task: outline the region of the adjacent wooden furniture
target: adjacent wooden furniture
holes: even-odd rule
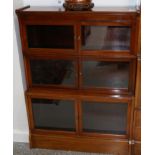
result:
[[[52,7],[27,7],[15,10],[18,16],[22,46],[27,85],[27,89],[25,93],[30,135],[30,146],[33,147],[71,150],[106,153],[118,155],[130,155],[128,154],[140,155],[140,52],[140,13],[133,8],[94,8],[90,11],[66,11],[62,8]]]

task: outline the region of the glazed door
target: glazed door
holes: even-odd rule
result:
[[[33,116],[34,120],[34,127],[37,129],[55,130],[70,131],[75,131],[76,128],[75,123],[75,108],[74,101],[67,100],[53,99],[44,99],[32,98],[31,100]]]
[[[55,95],[51,94],[49,98],[49,96],[47,97],[48,92],[42,96],[40,95],[27,95],[27,107],[29,110],[29,118],[31,118],[30,124],[30,128],[34,131],[35,129],[35,131],[52,132],[74,133],[76,132],[77,125],[76,120],[77,108],[76,104],[76,100],[69,98],[62,98],[58,95]]]
[[[81,132],[83,135],[102,136],[112,137],[114,138],[116,137],[125,138],[129,137],[130,133],[131,119],[131,110],[132,104],[131,100],[119,100],[112,98],[108,98],[108,101],[105,97],[101,98],[96,96],[96,97],[88,99],[82,99],[80,103],[81,113]]]
[[[125,103],[115,103],[97,102],[83,101],[82,104],[82,110],[83,114],[82,115],[83,127],[83,131],[86,132],[99,133],[112,134],[116,134],[125,135],[127,132],[126,128],[127,126],[127,115],[128,105]]]
[[[77,73],[78,75],[77,66],[77,59],[73,57],[63,57],[57,56],[39,57],[35,57],[29,56],[31,57],[25,57],[25,65],[27,68],[27,77],[28,85],[31,86],[40,86],[56,88],[77,88],[78,86],[78,82]]]
[[[130,46],[131,28],[128,26],[82,26],[81,29],[82,37],[81,48],[83,51],[90,50],[90,51],[97,50],[108,50],[121,51],[130,50]]]
[[[81,39],[79,45],[80,43],[80,53],[83,54],[90,55],[101,54],[105,54],[105,53],[110,55],[111,53],[116,54],[124,54],[122,55],[134,54],[134,46],[133,42],[135,38],[134,24],[130,22],[125,21],[123,22],[110,21],[96,22],[84,22],[84,21],[80,23],[80,33],[79,35]]]
[[[134,90],[135,72],[134,67],[136,64],[135,60],[133,59],[121,59],[117,58],[117,59],[110,58],[106,59],[107,58],[90,57],[82,56],[80,65],[81,63],[80,72],[81,72],[80,77],[80,86],[82,89],[96,91],[104,92],[121,93],[128,93],[133,91]]]
[[[74,27],[69,25],[30,25],[26,26],[27,33],[28,45],[29,48],[44,48],[61,49],[74,49]]]
[[[25,41],[23,43],[24,48],[24,52],[30,53],[31,54],[40,53],[44,54],[49,53],[56,53],[75,54],[76,52],[76,47],[77,49],[76,40],[76,27],[74,23],[69,23],[71,22],[65,23],[58,22],[56,23],[53,21],[45,21],[43,22],[34,20],[33,22],[27,21],[24,23],[23,32],[23,33],[25,37]]]

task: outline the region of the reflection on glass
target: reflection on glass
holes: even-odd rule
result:
[[[27,30],[28,46],[31,48],[49,48],[66,49],[73,49],[74,47],[74,30],[73,26],[65,26],[55,25],[51,26],[47,25],[29,25],[28,27],[27,25]]]
[[[31,59],[30,62],[30,66],[32,81],[33,84],[41,84],[39,85],[45,84],[63,85],[75,85],[75,73],[74,62],[73,62],[69,60],[45,60]]]
[[[84,101],[82,105],[82,109],[83,113],[82,112],[83,122],[83,130],[86,132],[95,132],[99,133],[116,134],[122,134],[122,135],[126,134],[127,120],[127,104],[125,103],[106,103],[92,102],[88,102]]]
[[[128,88],[129,72],[129,62],[114,62],[96,61],[83,61],[83,86],[90,87],[96,87],[113,88]]]
[[[71,131],[75,131],[75,113],[74,102],[72,101],[62,100],[58,100],[40,99],[32,99],[32,107],[34,120],[35,128],[42,129],[46,129]]]
[[[129,50],[130,48],[130,27],[124,26],[118,27],[120,26],[82,26],[81,30],[82,36],[82,47],[81,45],[82,50]]]

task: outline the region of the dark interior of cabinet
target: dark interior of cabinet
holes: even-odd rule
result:
[[[61,100],[39,99],[34,98],[32,99],[31,100],[32,104],[32,108],[34,120],[34,124],[36,129],[40,129],[55,130],[71,131],[75,131],[76,126],[75,123],[75,105],[74,101],[66,100]]]
[[[127,123],[128,104],[124,103],[106,103],[92,102],[84,101],[82,104],[82,113],[83,131],[86,132],[104,133],[107,134],[119,134],[126,135]]]
[[[119,89],[123,88],[128,89],[129,82],[130,62],[118,62],[99,60],[86,60],[82,61],[82,66],[81,70],[82,74],[82,83],[81,87],[84,88],[90,87],[91,88],[107,88],[111,89],[115,88]],[[52,85],[67,86],[71,86],[75,87],[77,79],[76,78],[77,73],[79,69],[77,69],[75,61],[71,60],[66,60],[46,59],[29,59],[30,65],[30,70],[32,82],[32,84],[37,85]]]
[[[30,59],[30,70],[31,72],[32,84],[43,85],[64,85],[75,86],[75,73],[76,75],[75,66],[75,62],[70,60],[55,60],[37,59]]]
[[[115,51],[120,50],[130,50],[130,38],[131,34],[130,27],[128,26],[82,26],[81,29],[82,38],[81,42],[81,46],[82,50],[111,50]]]
[[[83,61],[82,66],[82,76],[83,74],[82,82],[84,87],[89,87],[108,88],[124,88],[128,89],[129,80],[129,76],[130,66],[129,62],[122,62],[98,61]]]
[[[63,49],[73,49],[74,47],[74,28],[73,26],[63,25],[62,26],[58,25],[28,25],[27,28],[27,33],[28,47],[31,48],[46,48]]]
[[[101,102],[83,101],[81,103],[82,119],[81,117],[82,125],[82,131],[85,132],[90,133],[94,133],[111,134],[126,135],[127,133],[127,122],[128,108],[128,104],[126,103],[111,103]],[[75,105],[74,101],[67,100],[45,99],[32,98],[31,100],[33,117],[34,119],[34,125],[36,129],[58,130],[65,131],[76,131],[76,128]],[[79,111],[77,115],[80,115]]]

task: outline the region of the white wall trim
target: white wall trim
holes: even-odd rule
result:
[[[13,141],[16,142],[20,142],[29,143],[29,133],[27,131],[23,132],[25,131],[14,130],[13,133]]]

